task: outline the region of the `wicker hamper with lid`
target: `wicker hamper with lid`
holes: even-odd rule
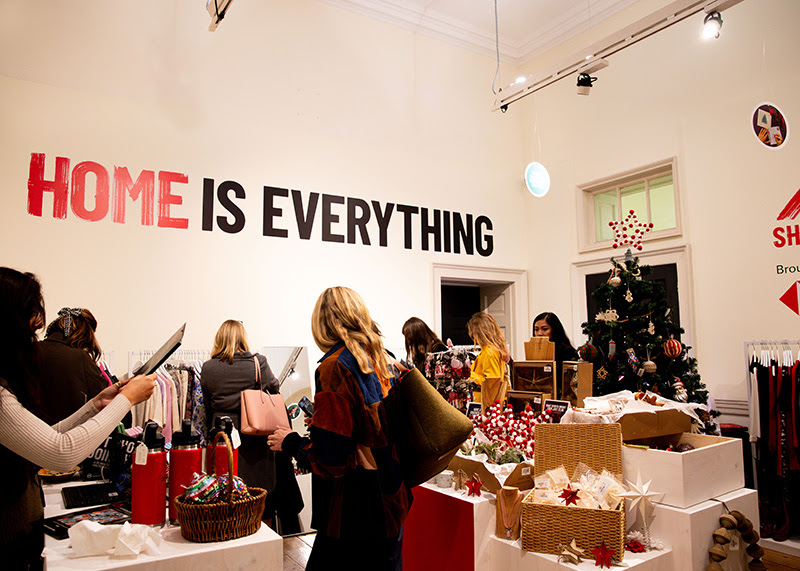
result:
[[[559,545],[568,545],[574,538],[579,547],[587,552],[605,542],[606,547],[615,552],[615,558],[620,562],[624,556],[624,543],[626,527],[624,501],[617,510],[606,510],[539,504],[533,503],[533,489],[523,501],[521,519],[521,543],[524,550],[543,553],[559,554]],[[537,476],[563,465],[571,477],[578,463],[582,462],[600,474],[604,468],[622,479],[621,433],[620,424],[538,424],[535,429],[535,456],[534,469]]]

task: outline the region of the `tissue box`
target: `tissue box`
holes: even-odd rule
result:
[[[501,484],[495,475],[487,469],[483,462],[458,455],[456,455],[447,468],[455,472],[459,469],[463,470],[470,479],[475,473],[483,483],[483,489],[490,492],[495,493],[500,489],[502,485],[511,486],[524,490],[530,489],[534,487],[533,474],[533,466],[526,462],[519,463],[503,484]]]
[[[677,409],[667,409],[665,410],[655,410],[651,412],[640,412],[624,414],[618,421],[621,427],[623,441],[628,442],[632,440],[636,440],[683,433],[690,431],[691,417]]]
[[[744,484],[742,445],[739,439],[687,433],[648,439],[636,443],[663,447],[668,444],[691,444],[695,449],[685,452],[671,452],[655,449],[645,449],[634,446],[622,446],[623,469],[626,479],[634,481],[640,473],[643,482],[652,480],[651,490],[666,493],[659,502],[681,508],[685,508],[717,496],[742,488]]]

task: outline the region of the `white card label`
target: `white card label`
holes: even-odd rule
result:
[[[138,465],[146,465],[147,463],[148,447],[141,441],[136,447],[134,454],[134,463]]]
[[[231,437],[231,443],[233,447],[233,449],[237,449],[241,444],[241,440],[240,435],[237,429],[233,428],[232,430]]]
[[[728,547],[729,551],[738,551],[740,546],[740,537],[739,533],[731,533],[731,540]]]

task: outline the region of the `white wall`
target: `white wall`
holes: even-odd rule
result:
[[[0,264],[38,273],[44,285],[49,319],[63,306],[86,306],[97,314],[102,348],[115,352],[116,368],[123,370],[128,349],[156,348],[182,321],[188,321],[185,348],[209,348],[219,323],[230,316],[244,320],[254,346],[309,345],[312,362],[319,356],[310,334],[309,319],[315,299],[326,286],[349,285],[361,293],[387,336],[387,346],[402,346],[401,325],[412,314],[433,322],[432,262],[524,269],[529,258],[517,235],[526,222],[527,196],[518,180],[523,124],[489,111],[494,61],[312,0],[235,3],[217,31],[210,34],[203,2],[157,1],[122,3],[90,0],[68,3],[3,0],[0,27],[0,238]],[[298,239],[289,199],[283,199],[280,226],[289,230],[289,239],[261,236],[261,190],[264,185],[316,192],[489,216],[493,224],[494,253],[487,257],[421,251],[416,231],[412,251],[402,248],[402,223],[395,213],[387,248],[321,242],[319,221],[309,241]],[[174,186],[184,203],[171,207],[171,216],[190,219],[186,230],[140,225],[138,204],[129,203],[127,223],[81,221],[70,209],[65,220],[53,219],[51,193],[45,193],[43,217],[26,213],[27,186],[32,152],[46,154],[46,179],[53,179],[56,156],[71,158],[71,166],[93,160],[112,173],[115,165],[127,167],[134,178],[144,169],[185,173],[189,183]],[[241,204],[247,218],[243,232],[201,231],[202,190],[204,177],[238,181],[248,194]],[[377,224],[370,222],[372,243],[377,244]]]
[[[578,318],[571,313],[572,295],[567,288],[570,262],[611,258],[612,252],[578,255],[575,186],[674,156],[676,156],[684,222],[682,239],[645,244],[646,251],[686,244],[691,250],[692,291],[680,291],[681,296],[694,296],[694,351],[703,380],[718,398],[746,398],[743,343],[748,340],[800,338],[800,318],[778,300],[800,276],[776,273],[776,265],[800,265],[800,246],[774,248],[772,234],[778,213],[800,187],[800,148],[797,140],[800,116],[800,75],[796,74],[800,40],[795,30],[800,18],[800,4],[794,0],[748,0],[722,13],[724,23],[719,40],[704,43],[699,36],[702,14],[688,19],[611,57],[610,67],[601,71],[589,97],[576,96],[574,80],[565,79],[520,102],[524,109],[513,111],[526,118],[526,148],[550,169],[553,187],[545,198],[527,203],[529,218],[549,247],[529,249],[528,258],[531,271],[531,312],[550,307],[563,316],[577,346],[585,341]],[[763,101],[777,105],[788,119],[790,136],[781,150],[769,150],[755,139],[750,124],[753,110]]]

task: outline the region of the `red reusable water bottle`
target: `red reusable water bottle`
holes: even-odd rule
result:
[[[229,416],[215,417],[214,425],[209,435],[207,452],[206,457],[206,473],[211,474],[213,472],[218,475],[228,474],[228,457],[226,444],[222,439],[218,442],[215,457],[215,467],[209,465],[212,453],[214,440],[217,433],[221,430],[225,432],[232,441],[233,422]],[[238,449],[233,448],[233,468],[235,473],[238,477]]]
[[[166,518],[167,453],[164,448],[164,436],[158,431],[159,425],[153,421],[148,421],[144,427],[143,440],[134,453],[134,459],[132,467],[131,502],[131,523],[150,525],[162,524]],[[146,454],[140,451],[142,444],[146,447]]]
[[[202,472],[202,449],[200,445],[200,433],[191,429],[191,420],[185,419],[182,423],[181,430],[173,433],[172,438],[172,445],[169,455],[169,516],[172,521],[177,520],[177,513],[173,498],[182,494],[192,481],[194,474]]]

